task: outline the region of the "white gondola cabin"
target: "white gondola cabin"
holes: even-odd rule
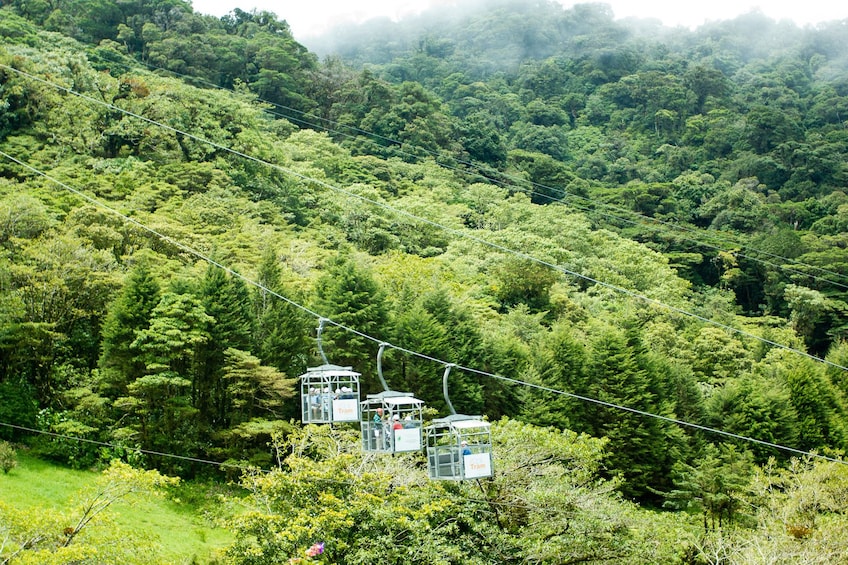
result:
[[[493,476],[492,452],[490,424],[479,417],[460,414],[453,414],[447,417],[434,420],[425,430],[429,477],[433,479],[452,480],[461,480],[485,478]]]
[[[365,400],[361,402],[361,417],[360,421],[362,448],[364,452],[393,453],[417,451],[422,450],[423,401],[413,397],[411,393],[398,392],[388,390],[377,394],[367,395]]]
[[[343,367],[330,364],[326,364],[318,367],[308,368],[306,373],[299,377],[301,390],[302,420],[304,424],[322,424],[346,422],[356,422],[360,421],[359,402],[359,379],[360,373],[353,371],[351,367]]]

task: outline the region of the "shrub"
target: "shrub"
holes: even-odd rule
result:
[[[10,443],[0,440],[0,469],[6,474],[18,465],[16,451]]]

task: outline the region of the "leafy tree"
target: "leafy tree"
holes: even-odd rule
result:
[[[284,467],[266,475],[255,474],[245,477],[243,483],[250,493],[250,502],[268,501],[255,511],[236,518],[231,526],[236,533],[236,541],[226,552],[226,563],[285,563],[319,541],[324,545],[324,558],[352,563],[364,563],[372,561],[421,563],[444,559],[445,555],[461,556],[459,548],[443,536],[431,537],[425,544],[422,534],[426,523],[435,527],[451,513],[453,505],[447,502],[428,507],[423,487],[422,478],[408,477],[395,487],[390,475],[375,470],[360,474],[354,469],[355,457],[350,452],[354,439],[341,433],[307,428],[291,438],[290,448],[277,442],[277,448],[290,453],[283,462]],[[298,445],[296,437],[302,437],[317,447],[318,457],[314,459]],[[334,447],[337,455],[333,456],[324,449]]]
[[[23,322],[8,325],[4,330],[0,344],[0,350],[3,354],[3,370],[10,376],[6,393],[9,402],[18,402],[24,409],[31,403],[40,406],[48,405],[52,401],[55,391],[50,376],[57,353],[65,339],[64,335],[54,331],[52,324]],[[21,416],[31,415],[34,407],[21,411]]]
[[[94,249],[74,236],[63,234],[53,237],[41,237],[25,247],[15,262],[9,265],[6,276],[20,307],[17,321],[7,334],[5,339],[7,346],[13,346],[13,356],[20,356],[18,370],[31,383],[40,402],[46,406],[67,384],[55,380],[54,368],[66,362],[78,366],[94,368],[98,353],[99,321],[106,311],[106,305],[117,282],[113,275],[114,259],[109,252]]]
[[[392,223],[391,218],[385,218],[379,212],[379,206],[364,201],[357,198],[350,198],[347,202],[339,222],[346,233],[348,240],[367,252],[375,255],[399,247],[398,237],[392,233]],[[353,186],[348,190],[358,196],[363,197],[371,201],[381,202],[381,199],[371,187]]]
[[[0,416],[4,421],[26,425],[33,423],[37,407],[31,381],[27,378],[28,374],[21,369],[28,360],[18,349],[23,330],[26,324],[22,324],[24,313],[23,304],[20,297],[8,292],[0,292],[0,399]],[[8,279],[8,261],[0,257],[0,284],[6,286]],[[9,437],[10,430],[0,432],[0,437]]]
[[[286,432],[290,429],[287,423],[280,421],[286,401],[295,397],[297,383],[275,369],[261,364],[259,359],[246,352],[229,347],[225,352],[225,363],[222,376],[226,389],[229,404],[227,414],[228,427],[213,434],[214,446],[209,449],[210,455],[222,460],[256,465],[266,469],[272,462],[272,454],[268,447],[272,434]]]
[[[13,248],[15,241],[34,239],[54,226],[57,222],[46,205],[40,200],[28,194],[11,192],[10,194],[4,194],[0,202],[0,244],[5,248]]]
[[[569,186],[574,179],[574,175],[560,162],[550,156],[523,150],[514,150],[509,152],[509,160],[515,167],[528,173],[530,181],[534,184],[531,196],[531,201],[538,204],[548,204],[565,198]]]
[[[845,464],[812,459],[792,459],[786,467],[770,464],[754,475],[751,484],[753,508],[757,524],[756,528],[716,535],[705,539],[700,552],[703,557],[722,554],[736,555],[739,562],[754,562],[763,555],[779,556],[793,562],[829,562],[838,559],[848,546],[845,534],[846,515],[839,507],[840,493],[846,484]]]
[[[692,535],[688,525],[678,520],[676,524],[668,521],[658,528],[644,529],[638,525],[643,518],[633,512],[637,508],[613,493],[617,483],[601,479],[604,454],[609,448],[608,441],[565,430],[561,431],[524,424],[514,420],[502,419],[493,428],[495,464],[498,476],[491,482],[484,485],[487,499],[496,508],[491,519],[501,531],[501,536],[492,535],[491,539],[502,539],[503,534],[518,535],[521,560],[532,559],[548,563],[569,563],[603,560],[627,562],[675,561],[681,543]],[[675,540],[674,549],[661,541],[666,535]],[[636,527],[625,531],[620,527],[628,523]],[[651,545],[660,552],[650,556]]]
[[[404,143],[404,150],[408,153],[437,152],[442,149],[452,148],[453,124],[449,117],[442,112],[441,103],[435,96],[416,83],[406,82],[400,85],[395,99],[387,111],[383,108],[374,108],[364,117],[359,127],[380,136],[382,146],[390,141]],[[389,156],[395,152],[388,150]]]
[[[754,466],[750,453],[727,444],[708,444],[694,466],[677,461],[673,469],[675,489],[666,494],[665,507],[702,514],[704,534],[720,530],[748,516],[747,511],[751,494],[750,480]]]
[[[721,99],[728,93],[730,86],[728,80],[719,69],[708,67],[702,64],[698,64],[691,67],[687,70],[683,77],[685,85],[696,95],[695,105],[697,113],[702,113],[709,98]]]
[[[530,260],[506,258],[493,270],[494,274],[495,296],[499,301],[503,310],[507,310],[519,304],[525,304],[532,312],[539,312],[544,311],[550,307],[549,291],[557,279],[557,274],[549,267]]]
[[[748,178],[739,182],[730,189],[717,194],[702,204],[698,212],[701,218],[710,221],[710,227],[717,229],[726,229],[744,232],[753,232],[762,227],[766,217],[766,210],[761,196],[755,192],[758,183],[757,179]]]
[[[512,125],[510,132],[511,145],[516,148],[511,151],[524,151],[549,156],[555,161],[567,161],[569,156],[568,149],[568,138],[565,130],[560,126],[551,126],[535,125],[531,123],[519,122]]]
[[[752,362],[751,355],[738,341],[721,329],[709,326],[701,328],[692,340],[692,368],[697,379],[702,382],[719,383],[750,368]]]
[[[794,284],[790,284],[785,287],[784,295],[790,312],[789,319],[797,333],[802,336],[810,347],[815,346],[815,331],[817,323],[820,322],[830,307],[829,301],[818,291]]]
[[[467,115],[458,127],[461,144],[473,161],[497,166],[505,162],[507,157],[506,145],[497,127],[496,119],[487,111],[481,110]]]
[[[393,90],[390,84],[381,80],[371,71],[365,69],[345,82],[334,95],[340,99],[332,107],[330,111],[330,118],[349,126],[357,125],[374,108],[390,104],[393,99]]]
[[[746,117],[746,126],[747,140],[754,149],[761,154],[768,152],[783,142],[797,139],[801,137],[801,129],[798,117],[794,112],[787,112],[782,109],[771,106],[758,105],[751,108]]]
[[[230,522],[237,539],[224,554],[225,563],[285,563],[303,556],[306,549],[320,542],[323,546],[322,560],[350,563],[516,563],[529,559],[552,564],[595,560],[616,560],[633,563],[655,560],[674,560],[675,548],[665,540],[689,536],[684,529],[669,522],[661,528],[646,528],[637,509],[610,493],[613,485],[598,478],[598,460],[604,441],[502,419],[493,425],[494,450],[499,476],[486,482],[450,484],[444,481],[428,481],[414,462],[414,455],[368,460],[353,452],[357,439],[343,430],[310,426],[274,443],[281,454],[281,466],[270,473],[251,473],[241,481],[249,494],[243,501],[249,509]]]
[[[656,71],[642,71],[622,78],[615,86],[609,90],[615,102],[624,107],[631,107],[637,110],[637,116],[642,118],[644,126],[652,129],[659,135],[658,116],[669,121],[667,125],[671,131],[676,130],[679,122],[679,116],[690,115],[693,102],[691,92],[686,89],[679,77]]]
[[[96,482],[81,506],[81,513],[75,525],[63,532],[66,537],[62,544],[63,548],[70,546],[83,529],[103,512],[117,502],[137,494],[152,495],[161,494],[160,489],[178,484],[179,478],[166,477],[153,470],[139,471],[126,464],[119,461],[113,461]]]
[[[190,454],[189,457],[198,455],[199,429],[197,418],[197,410],[191,406],[190,397],[191,381],[168,372],[143,376],[129,385],[127,396],[119,398],[115,401],[115,406],[127,414],[122,427],[114,430],[113,435],[116,439],[155,453],[169,453]],[[157,468],[177,473],[185,473],[192,468],[191,463],[177,461],[152,454],[148,460]]]
[[[261,365],[258,359],[246,352],[228,347],[225,351],[225,363],[223,375],[231,405],[228,419],[233,425],[247,421],[253,417],[265,416],[272,418],[279,418],[279,412],[285,400],[294,397],[295,378],[289,378],[273,368]]]

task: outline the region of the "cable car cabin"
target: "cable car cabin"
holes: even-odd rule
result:
[[[458,480],[485,478],[493,475],[490,423],[484,421],[478,417],[459,414],[455,414],[444,418],[436,419],[425,429],[429,477],[433,479]]]
[[[301,389],[302,419],[303,423],[324,424],[342,422],[359,422],[359,373],[352,371],[351,367],[343,367],[330,364],[326,364],[318,367],[307,368],[307,372],[299,377]]]
[[[422,449],[423,406],[424,402],[415,398],[409,393],[390,391],[385,391],[377,394],[367,395],[366,399],[360,403],[361,409],[360,425],[361,429],[362,449],[366,452],[393,453],[417,451]]]

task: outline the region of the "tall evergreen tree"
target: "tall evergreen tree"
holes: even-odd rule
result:
[[[779,378],[769,377],[746,373],[715,390],[707,398],[708,426],[743,436],[771,443],[793,447],[797,445],[799,428],[798,415],[792,405],[791,395],[786,382]],[[772,457],[785,458],[786,453],[770,447],[756,444],[750,447],[757,463],[762,464]]]
[[[826,367],[826,372],[828,379],[836,388],[844,399],[848,402],[848,371],[840,368],[848,366],[848,341],[842,340],[833,345],[829,351],[826,359],[833,364]]]
[[[665,507],[675,509],[702,512],[704,533],[718,530],[750,511],[751,505],[746,498],[752,473],[753,463],[751,454],[731,444],[706,444],[695,465],[678,462],[672,471],[674,489],[665,494]]]
[[[140,261],[127,277],[124,287],[109,307],[102,333],[101,355],[99,360],[105,392],[113,398],[125,394],[127,384],[144,375],[146,370],[145,363],[137,347],[133,346],[139,332],[148,328],[153,310],[159,302],[161,291],[159,283],[151,272],[147,261]]]
[[[449,362],[470,367],[485,367],[485,357],[482,336],[478,324],[467,311],[453,301],[444,288],[424,296],[422,303],[425,310],[444,328],[447,347],[441,358]],[[484,397],[488,391],[495,395],[499,387],[490,381],[482,382],[483,377],[460,372],[450,375],[450,390],[451,398],[456,397],[456,402],[452,402],[457,411],[474,414],[480,414],[487,403]]]
[[[223,378],[226,350],[231,348],[247,352],[251,347],[253,323],[251,313],[249,292],[241,278],[228,275],[220,268],[210,264],[201,286],[200,293],[204,310],[211,319],[206,329],[210,338],[198,347],[196,370],[192,376],[192,397],[194,407],[198,410],[201,423],[207,433],[228,426],[227,417],[229,409],[227,386]]]
[[[805,450],[816,450],[829,449],[844,450],[846,446],[846,406],[835,388],[826,377],[822,368],[805,359],[791,359],[784,376],[790,395],[790,401],[798,416],[798,448]]]
[[[543,385],[568,393],[581,394],[587,390],[586,373],[587,356],[584,345],[576,339],[569,324],[556,324],[533,356],[533,370]],[[534,391],[530,393],[531,399],[524,408],[528,421],[538,425],[551,425],[561,429],[574,427],[578,430],[587,421],[588,413],[592,408],[581,401],[568,396]]]
[[[366,335],[380,339],[387,339],[389,319],[385,293],[368,270],[358,265],[353,258],[341,258],[331,266],[319,280],[316,287],[316,309],[322,315],[344,326]],[[322,345],[330,363],[351,367],[362,374],[363,384],[366,391],[378,390],[379,386],[375,379],[375,361],[378,344],[357,334],[328,324],[322,338]]]
[[[192,406],[192,375],[197,365],[197,349],[209,341],[208,326],[214,320],[205,313],[200,300],[177,283],[170,291],[163,293],[159,303],[153,310],[149,327],[138,332],[133,347],[138,349],[146,367],[146,374],[127,385],[127,396],[116,399],[115,406],[126,412],[128,418],[124,420],[124,428],[116,431],[116,436],[133,438],[141,447],[152,450],[196,454],[199,435],[197,409]]]
[[[384,375],[391,389],[409,391],[427,402],[428,406],[435,408],[442,414],[447,415],[447,406],[443,399],[442,380],[443,369],[434,363],[415,356],[404,354],[390,355],[386,354],[383,361]],[[432,315],[419,305],[406,309],[397,316],[394,329],[396,344],[403,348],[436,358],[444,358],[448,347],[447,331]],[[463,400],[461,393],[454,394],[454,387],[449,387],[451,402],[461,404]],[[451,383],[460,377],[456,376]]]
[[[610,470],[621,475],[625,480],[622,490],[626,495],[639,498],[650,496],[649,488],[657,489],[665,485],[675,453],[679,430],[656,418],[623,410],[599,406],[587,409],[583,430],[599,437],[607,437],[610,441],[608,463]],[[640,365],[636,350],[628,342],[623,331],[610,327],[603,327],[592,341],[586,395],[598,400],[653,414],[670,416],[657,397],[651,375]]]
[[[304,373],[307,367],[310,354],[314,349],[314,343],[311,338],[314,332],[315,320],[301,309],[269,292],[272,291],[293,301],[301,304],[305,302],[304,296],[282,282],[279,264],[274,253],[265,253],[261,262],[258,279],[264,289],[256,289],[253,299],[256,324],[254,333],[255,349],[263,364],[274,367],[291,379]]]

